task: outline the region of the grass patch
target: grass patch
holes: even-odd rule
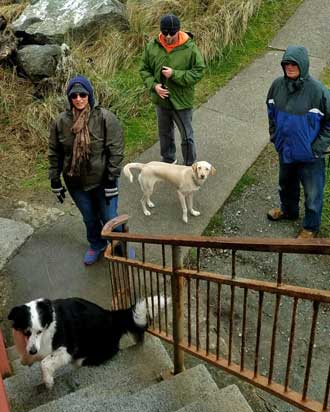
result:
[[[324,237],[330,237],[330,157],[328,154],[326,157],[326,181],[324,195],[322,219],[321,236]],[[321,79],[324,84],[328,87],[330,87],[330,63],[323,71],[321,75]]]
[[[221,209],[216,212],[216,213],[211,219],[208,225],[204,231],[203,234],[205,236],[213,236],[218,233],[220,232],[224,225],[222,210],[223,209]]]
[[[212,0],[206,3],[198,3],[186,0],[178,4],[172,0],[163,1],[154,5],[144,5],[134,0],[127,0],[127,13],[130,30],[125,32],[120,32],[109,29],[100,31],[87,38],[68,39],[72,53],[70,61],[63,72],[58,75],[56,87],[51,87],[46,91],[42,100],[34,98],[34,88],[32,84],[17,77],[16,72],[9,68],[0,68],[0,93],[2,97],[0,104],[0,140],[2,145],[12,145],[8,155],[0,152],[0,163],[8,165],[13,164],[13,168],[4,174],[0,172],[0,187],[20,187],[32,189],[48,186],[42,183],[43,177],[47,182],[47,176],[40,171],[40,157],[45,157],[50,122],[64,106],[63,94],[66,82],[73,74],[82,73],[91,79],[100,103],[115,112],[123,125],[126,141],[126,158],[131,159],[154,143],[157,137],[156,113],[139,76],[140,57],[145,44],[158,33],[159,17],[170,10],[180,16],[183,29],[192,29],[197,43],[208,63],[208,68],[204,77],[196,89],[196,106],[200,105],[265,50],[271,38],[293,13],[303,0]],[[14,19],[23,9],[22,5],[17,6],[0,6],[0,14],[4,12],[9,20]],[[17,164],[24,164],[24,172],[17,173]],[[8,185],[8,180],[2,180],[10,175],[12,186]],[[17,157],[11,162],[11,153]]]
[[[39,156],[36,160],[35,171],[34,175],[30,177],[27,179],[23,180],[22,185],[23,188],[26,189],[36,188],[39,189],[49,189],[48,174],[48,162],[46,159]]]
[[[242,194],[246,187],[250,186],[256,183],[256,178],[253,176],[248,173],[250,172],[246,172],[242,177],[238,183],[236,185],[231,194],[231,198],[233,201],[235,200]]]

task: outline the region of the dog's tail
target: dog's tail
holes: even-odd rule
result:
[[[165,296],[160,296],[158,303],[158,296],[153,296],[146,299],[137,302],[133,307],[133,315],[134,323],[139,326],[143,328],[147,328],[148,318],[151,318],[157,316],[158,312],[165,307]],[[169,304],[172,298],[166,297],[167,304]]]
[[[159,311],[165,307],[165,298],[161,296],[158,304],[158,296],[153,296],[146,299],[137,301],[132,307],[126,310],[113,312],[119,314],[116,316],[120,316],[119,313],[121,312],[127,314],[121,316],[121,322],[120,328],[123,332],[121,334],[129,332],[134,338],[137,343],[143,342],[144,338],[144,332],[146,331],[148,324],[148,319],[153,317],[157,315]],[[166,299],[167,304],[169,304],[171,299],[168,296]]]
[[[144,165],[143,163],[129,163],[124,166],[123,171],[124,175],[128,178],[131,183],[133,182],[133,176],[130,169],[134,169],[143,170],[141,169],[145,166]]]

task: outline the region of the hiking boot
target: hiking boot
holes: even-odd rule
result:
[[[319,232],[314,231],[310,231],[303,228],[303,229],[300,230],[296,238],[299,239],[312,239],[317,237],[317,233]]]
[[[267,218],[272,221],[287,220],[294,220],[298,218],[298,215],[293,216],[288,214],[284,212],[279,208],[272,208],[267,214]]]
[[[90,248],[89,248],[85,254],[84,259],[84,264],[87,265],[91,265],[97,262],[100,257],[101,256],[104,249],[102,250],[97,250]]]

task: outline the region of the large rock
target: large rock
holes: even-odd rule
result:
[[[61,47],[52,43],[51,45],[28,45],[17,51],[17,62],[19,67],[24,73],[27,76],[33,81],[38,81],[47,78],[53,77],[56,73],[57,68],[61,63],[63,56]]]
[[[127,27],[127,21],[125,17],[125,6],[118,0],[39,0],[31,3],[17,20],[12,23],[12,27],[17,37],[22,37],[25,44],[51,44],[56,43],[61,44],[64,40],[65,34],[77,34],[88,31],[91,27],[98,27],[103,24],[110,25],[114,25],[119,28]]]

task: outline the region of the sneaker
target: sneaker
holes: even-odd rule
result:
[[[272,221],[287,220],[293,220],[298,219],[299,216],[297,215],[292,216],[284,212],[279,208],[272,208],[267,214],[267,218]]]
[[[89,248],[85,254],[84,259],[84,264],[87,265],[91,265],[97,262],[100,257],[102,254],[103,250],[97,250],[90,248]]]
[[[299,239],[312,239],[317,237],[317,233],[319,232],[311,231],[307,230],[303,228],[303,229],[300,230],[296,238]]]

